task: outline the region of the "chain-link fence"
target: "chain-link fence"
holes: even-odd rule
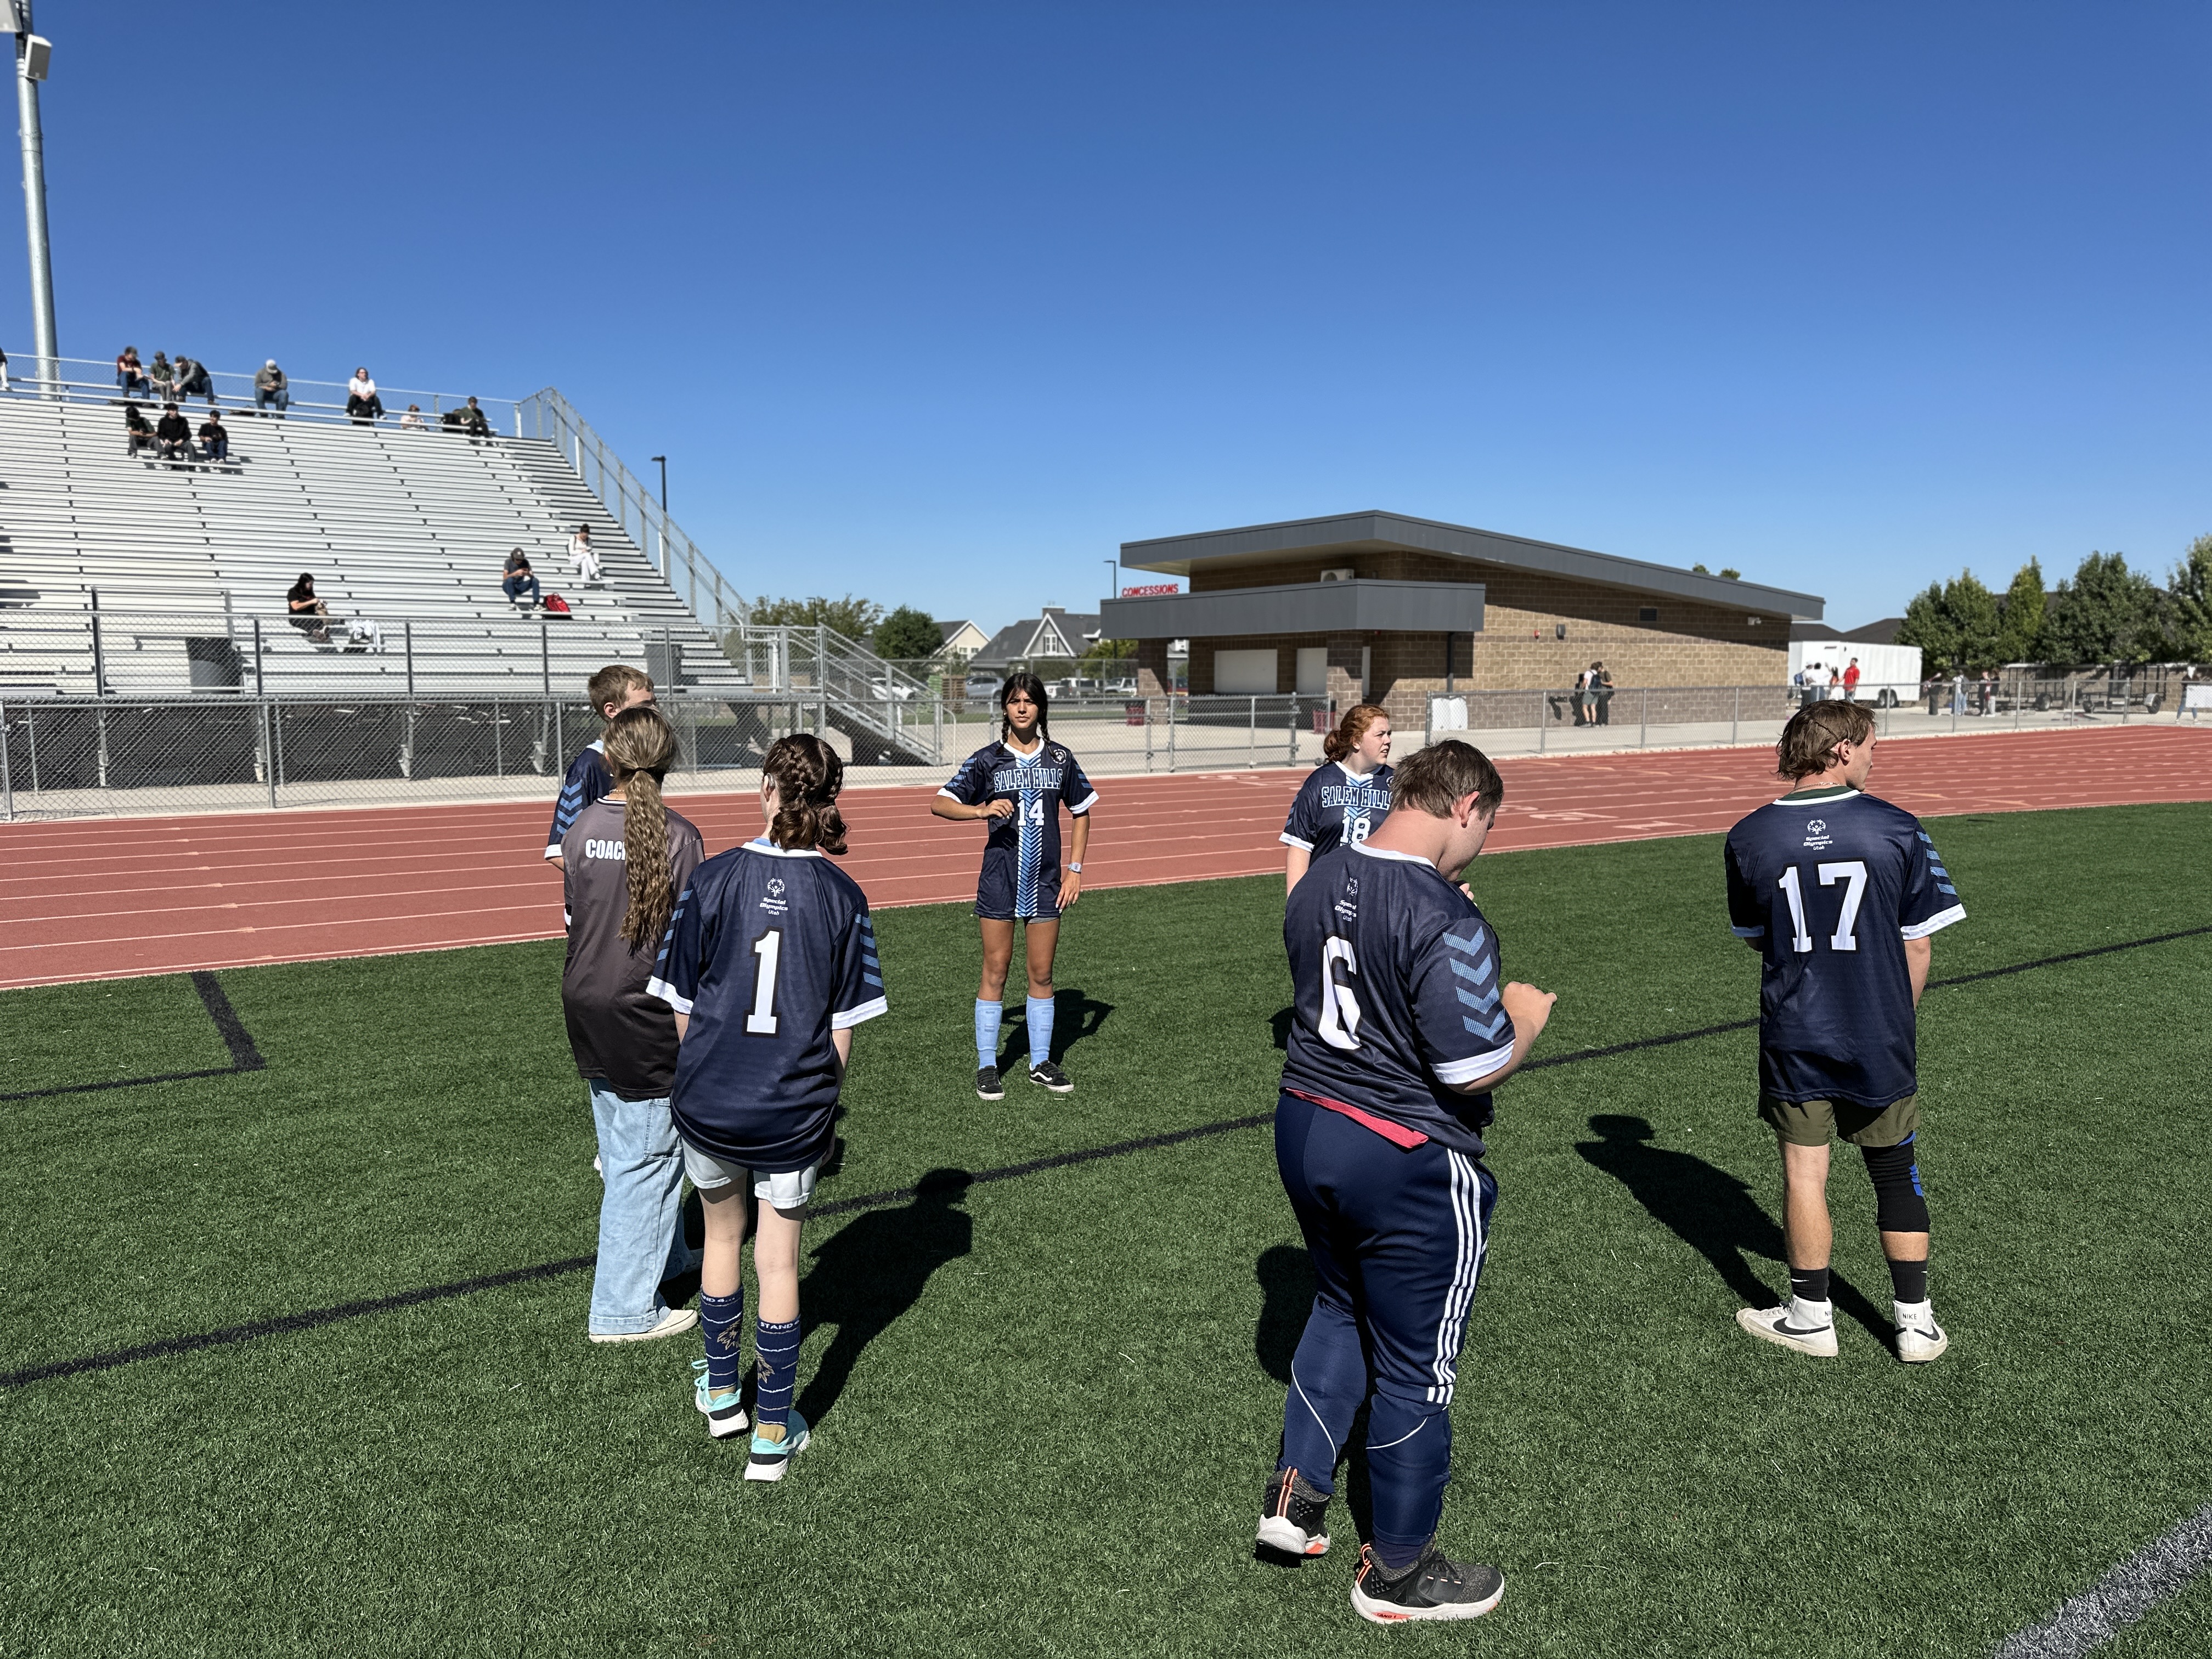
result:
[[[0,819],[550,799],[569,758],[599,732],[599,718],[581,699],[481,687],[464,696],[266,691],[167,697],[17,696],[0,688]],[[790,731],[822,734],[851,764],[850,781],[939,782],[967,755],[999,738],[997,711],[896,695],[841,704],[813,686],[746,692],[663,691],[659,705],[677,727],[683,752],[667,787],[676,793],[753,789],[767,745]],[[1772,743],[1808,693],[1778,687],[1626,688],[1595,697],[1567,690],[1468,691],[1429,697],[1425,720],[1399,722],[1393,757],[1401,759],[1435,738],[1462,734],[1494,756]],[[1317,696],[1218,696],[1054,700],[1049,728],[1094,776],[1313,766],[1336,711]],[[1942,689],[1935,714],[1922,702],[1874,708],[1883,737],[2197,720],[2176,684],[2157,688],[2125,678],[2038,690],[2027,681],[1987,700]]]

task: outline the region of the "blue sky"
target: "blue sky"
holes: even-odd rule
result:
[[[44,100],[62,350],[104,358],[125,341],[243,368],[274,354],[292,373],[513,396],[556,384],[642,473],[665,451],[676,515],[747,592],[850,592],[996,625],[1048,602],[1090,606],[1122,540],[1375,506],[1822,592],[1842,626],[1893,612],[1931,578],[1969,565],[1997,586],[2030,555],[2055,579],[2094,546],[2160,573],[2212,520],[2206,497],[2209,11],[2204,6],[960,4],[161,8],[40,0],[55,62]],[[28,353],[27,288],[20,245],[0,258],[0,343]]]

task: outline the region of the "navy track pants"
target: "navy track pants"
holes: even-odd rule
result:
[[[1376,1546],[1391,1560],[1409,1559],[1435,1534],[1449,1469],[1449,1408],[1469,1307],[1486,1253],[1498,1185],[1480,1160],[1432,1140],[1405,1149],[1346,1116],[1286,1092],[1279,1097],[1274,1130],[1279,1170],[1304,1237],[1317,1280],[1317,1296],[1293,1359],[1279,1468],[1293,1468],[1321,1492],[1334,1491],[1334,1471],[1360,1406],[1371,1401],[1367,1446]]]

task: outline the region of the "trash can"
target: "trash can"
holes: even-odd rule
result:
[[[184,642],[192,690],[238,690],[242,684],[242,660],[237,645],[227,636],[187,637]]]

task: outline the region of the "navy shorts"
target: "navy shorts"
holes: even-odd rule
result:
[[[1018,910],[1018,856],[1013,849],[993,848],[986,850],[980,874],[975,913],[980,918],[1006,921],[1055,921],[1060,916],[1058,901],[1059,870],[1055,865],[1041,871],[1033,886],[1031,905],[1026,912]]]

